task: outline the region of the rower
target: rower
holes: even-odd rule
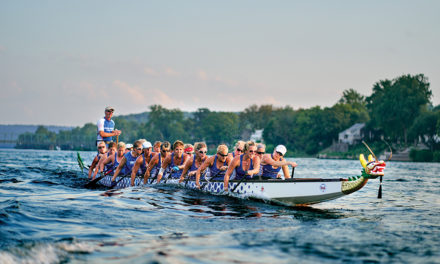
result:
[[[116,143],[114,142],[109,142],[108,145],[108,151],[99,158],[99,161],[93,174],[92,180],[93,179],[95,179],[96,175],[100,172],[107,173],[108,171],[113,169],[112,164],[105,163],[105,165],[103,164],[106,159],[116,153]]]
[[[234,147],[234,151],[231,153],[229,155],[231,159],[231,160],[237,156],[238,156],[244,153],[244,147],[246,142],[240,140],[238,141],[237,142]]]
[[[158,153],[160,152],[160,148],[162,144],[162,142],[160,141],[156,141],[153,146],[153,151],[154,153]]]
[[[157,177],[157,183],[159,183],[165,171],[167,174],[169,179],[170,178],[180,178],[184,164],[189,157],[189,155],[185,154],[184,151],[184,144],[181,140],[176,140],[173,144],[173,151],[171,155],[167,156],[163,162],[162,166]]]
[[[287,151],[286,147],[283,145],[277,145],[272,154],[263,154],[265,153],[260,154],[258,148],[256,153],[262,156],[261,163],[261,176],[264,178],[274,179],[283,177],[279,173],[282,168],[285,180],[291,178],[289,173],[288,164],[293,168],[297,166],[296,162],[291,161],[287,161],[284,156]]]
[[[169,154],[171,145],[170,142],[166,141],[162,143],[161,143],[159,152],[155,154],[148,164],[147,169],[144,175],[144,184],[146,184],[147,183],[150,176],[153,175],[153,181],[156,177],[159,171],[162,166],[163,161]]]
[[[241,180],[244,178],[249,179],[253,177],[253,175],[258,174],[260,166],[260,158],[256,155],[257,147],[254,141],[247,141],[244,147],[244,154],[235,157],[231,162],[225,175],[224,180],[224,191],[228,191],[228,186],[230,177],[235,171],[235,180]]]
[[[111,166],[111,171],[112,169],[113,173],[120,163],[120,162],[124,156],[125,152],[125,143],[123,142],[119,142],[117,146],[117,148],[116,152],[112,155],[108,156],[101,164],[100,170],[103,171],[105,165],[106,166],[108,167]]]
[[[112,183],[111,187],[115,187],[116,183],[115,179],[121,172],[123,176],[130,174],[132,170],[137,158],[142,152],[142,142],[138,140],[133,143],[133,150],[125,154],[117,168],[112,178]]]
[[[183,181],[186,174],[187,174],[188,180],[195,180],[195,176],[198,169],[203,163],[207,158],[207,147],[206,143],[202,142],[196,142],[194,145],[195,150],[195,154],[193,154],[193,158],[189,158],[185,164],[180,178],[179,183]]]
[[[88,178],[91,179],[93,173],[95,168],[98,170],[97,166],[100,159],[104,156],[107,151],[106,145],[104,141],[100,141],[97,146],[98,152],[98,153],[93,160],[91,165],[90,166],[88,174]]]
[[[206,170],[205,179],[210,177],[210,181],[215,180],[223,180],[224,173],[227,169],[229,164],[232,160],[228,154],[228,147],[224,144],[220,144],[217,148],[217,152],[214,156],[207,158],[203,164],[199,168],[196,172],[196,184],[197,188],[200,188],[200,177],[202,172]]]
[[[131,174],[131,183],[130,181],[131,186],[135,186],[134,185],[135,178],[137,174],[144,175],[147,170],[148,165],[153,155],[152,151],[152,146],[150,142],[146,141],[142,143],[142,153],[137,159],[132,169]]]

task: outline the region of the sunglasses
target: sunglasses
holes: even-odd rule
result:
[[[278,155],[283,156],[283,154],[279,152],[276,152]]]
[[[199,151],[200,154],[206,154],[208,152],[206,151]]]
[[[229,155],[227,154],[216,153],[219,155],[223,157],[227,157]]]
[[[163,149],[160,151],[165,152],[169,152],[171,150],[167,149]]]
[[[265,154],[265,152],[258,152],[257,150],[257,154],[261,154],[259,155]]]
[[[106,147],[104,146],[99,146],[98,149],[102,149]]]
[[[243,150],[242,149],[238,149],[237,147],[236,151],[243,152]]]
[[[142,150],[142,148],[135,148],[135,150]]]
[[[249,150],[249,153],[257,153],[257,151],[255,150]]]

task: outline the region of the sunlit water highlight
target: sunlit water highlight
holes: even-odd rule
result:
[[[204,193],[171,186],[138,187],[121,190],[119,195],[108,197],[102,195],[105,189],[88,190],[82,187],[87,181],[85,175],[81,173],[76,162],[76,153],[62,151],[0,150],[0,263],[232,263],[389,263],[440,263],[440,163],[416,163],[388,162],[383,188],[383,199],[377,199],[378,180],[370,181],[362,190],[346,197],[305,208],[292,208]],[[361,167],[358,161],[346,160],[324,160],[299,158],[295,160],[299,165],[295,171],[295,177],[316,177],[337,178],[359,175]],[[95,152],[82,152],[83,159],[89,164]]]

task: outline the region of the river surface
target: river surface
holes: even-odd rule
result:
[[[79,169],[76,160],[76,152],[1,149],[0,154],[0,263],[440,263],[440,163],[421,163],[387,162],[383,184],[383,199],[377,199],[378,180],[372,180],[361,190],[345,197],[304,208],[293,208],[205,193],[171,186],[138,187],[123,189],[119,194],[109,197],[101,195],[106,189],[85,189],[86,177]],[[295,171],[295,177],[319,177],[336,178],[360,175],[360,162],[353,160],[323,160],[308,158],[293,159],[299,164]],[[95,152],[81,152],[84,162],[90,164]]]

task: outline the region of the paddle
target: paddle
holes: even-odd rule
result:
[[[295,167],[292,166],[291,179],[293,179],[294,175]]]
[[[205,181],[207,181],[201,186],[200,190],[202,190],[206,187],[209,182],[210,184],[210,181],[212,179],[216,177],[222,172],[223,172],[225,171],[220,170],[218,171],[217,172],[217,173],[210,177],[210,180],[208,180],[207,180],[205,176]]]
[[[118,183],[124,179],[125,178],[129,176],[131,177],[131,174],[127,174],[127,175],[120,176],[120,179],[119,180],[115,182],[115,183],[114,185],[112,182],[111,187],[113,190],[115,186],[116,187]]]
[[[380,183],[378,193],[378,199],[381,199],[382,197],[382,176],[380,176]],[[377,161],[377,158],[371,149],[364,140],[363,142],[362,140],[362,142],[370,152],[373,156],[376,161]]]
[[[381,199],[382,197],[382,177],[383,177],[381,174],[380,179],[380,185],[378,193],[378,199]],[[383,139],[382,139],[388,146],[390,150],[390,156],[388,157],[388,161],[391,160],[392,156],[392,149],[390,145]]]
[[[87,184],[86,183],[84,187],[86,188],[90,188],[95,187],[95,186],[102,178],[106,176],[114,170],[112,169],[108,171],[105,174],[101,173],[102,174],[98,177],[90,181]]]
[[[83,171],[85,167],[85,166],[79,153],[78,151],[77,154],[77,158],[78,164],[81,169],[82,173]]]
[[[234,192],[241,183],[246,179],[246,175],[243,176],[243,177],[231,191],[232,192]]]

